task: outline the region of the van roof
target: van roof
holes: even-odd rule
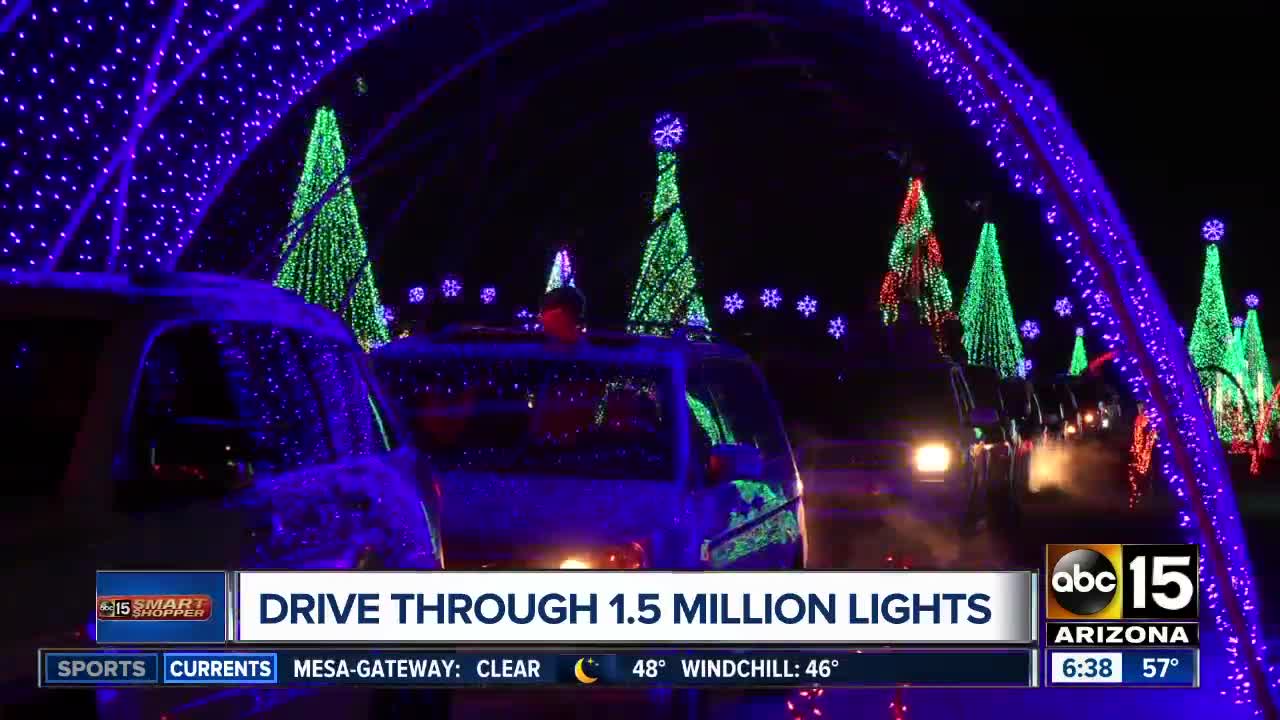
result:
[[[134,275],[119,273],[74,273],[16,272],[4,276],[0,283],[0,315],[31,317],[74,317],[97,318],[108,321],[147,316],[159,320],[171,318],[226,320],[256,322],[307,331],[313,334],[347,342],[354,341],[351,332],[338,316],[324,307],[308,303],[297,295],[262,282],[202,273],[150,273]]]

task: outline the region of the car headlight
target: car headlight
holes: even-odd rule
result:
[[[1084,417],[1085,422],[1091,425],[1095,423],[1097,419],[1095,414],[1092,412],[1087,412]]]
[[[1065,426],[1065,434],[1069,436],[1077,434],[1077,429],[1074,423],[1067,423]]]
[[[928,444],[916,448],[914,455],[914,466],[918,473],[941,473],[947,471],[952,463],[951,451],[947,446],[940,444]]]

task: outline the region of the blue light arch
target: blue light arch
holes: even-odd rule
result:
[[[212,205],[244,160],[331,70],[384,32],[431,8],[429,0],[318,0],[289,4],[267,0],[137,0],[106,11],[87,0],[0,0],[0,37],[5,55],[0,67],[0,111],[14,130],[0,134],[0,270],[84,270],[174,267]],[[978,131],[1014,186],[1037,196],[1072,276],[1078,307],[1087,311],[1092,334],[1117,355],[1117,363],[1163,433],[1157,449],[1162,470],[1184,500],[1183,525],[1203,546],[1205,604],[1228,648],[1227,700],[1266,717],[1275,717],[1275,676],[1265,662],[1248,555],[1222,451],[1176,324],[1106,186],[1049,92],[984,23],[957,0],[817,0],[863,14],[900,38],[927,76],[943,88]],[[521,32],[608,4],[607,0],[591,0],[535,22]]]

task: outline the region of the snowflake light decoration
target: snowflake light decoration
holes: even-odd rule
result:
[[[396,313],[393,307],[387,306],[383,306],[382,313],[384,318],[387,323],[394,323],[396,317]]]
[[[744,308],[745,302],[739,293],[736,292],[724,297],[723,304],[723,308],[729,315],[733,315]]]
[[[1250,293],[1245,298],[1245,304],[1250,309],[1256,309],[1260,303],[1260,297],[1255,293]]]
[[[515,316],[522,328],[527,331],[533,331],[537,326],[534,315],[528,308],[520,308],[517,312]]]
[[[1021,368],[1021,373],[1023,377],[1028,377],[1031,373],[1034,367],[1034,362],[1028,358],[1023,360]]]
[[[797,304],[797,310],[807,318],[812,316],[817,311],[817,303],[816,299],[806,295]]]
[[[1077,327],[1075,333],[1076,337],[1083,337],[1085,333],[1085,331],[1083,327]]]
[[[779,307],[782,300],[782,296],[779,290],[774,288],[770,288],[763,291],[760,297],[761,301],[765,308],[774,309]]]
[[[1245,317],[1237,315],[1232,317],[1232,323],[1233,327],[1238,328],[1243,328],[1245,324]]]
[[[446,298],[456,298],[460,296],[462,292],[462,283],[455,278],[446,278],[441,284],[441,294]]]
[[[840,339],[846,334],[847,328],[847,324],[843,317],[838,316],[829,321],[827,331],[829,335],[836,339]]]
[[[1070,316],[1073,311],[1073,305],[1069,298],[1065,297],[1061,297],[1054,303],[1054,310],[1057,315],[1064,318]]]
[[[425,289],[420,286],[415,286],[409,290],[408,295],[409,302],[412,304],[421,304],[425,299]]]
[[[666,112],[661,114],[656,118],[651,135],[651,140],[654,146],[660,150],[665,151],[673,150],[683,142],[686,131],[685,123],[679,115],[670,112]]]
[[[1212,243],[1217,243],[1221,241],[1225,235],[1225,225],[1220,219],[1214,218],[1210,218],[1205,221],[1201,228],[1201,237],[1206,241]]]
[[[1026,320],[1021,326],[1020,331],[1023,338],[1029,340],[1034,340],[1040,335],[1041,331],[1039,324],[1033,320]]]
[[[483,287],[480,293],[480,297],[483,304],[490,305],[495,302],[497,293],[496,288],[491,286]]]

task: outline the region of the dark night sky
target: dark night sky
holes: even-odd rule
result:
[[[966,203],[990,194],[1016,315],[1039,318],[1049,332],[1032,355],[1066,365],[1072,325],[1052,318],[1051,303],[1070,289],[1031,200],[1011,191],[940,89],[921,78],[894,38],[823,2],[622,2],[540,29],[449,84],[394,134],[390,151],[373,157],[380,170],[355,182],[385,298],[396,304],[412,284],[433,284],[446,273],[460,273],[472,290],[491,281],[507,296],[504,310],[535,303],[552,254],[561,241],[573,245],[595,321],[619,320],[645,239],[655,169],[646,133],[654,113],[672,108],[685,114],[692,130],[682,157],[682,191],[694,254],[703,263],[709,305],[733,289],[754,296],[764,284],[816,294],[833,313],[869,314],[907,177],[887,152],[908,147],[923,166],[953,290],[960,300],[978,237],[979,219]],[[1269,295],[1267,266],[1275,120],[1262,112],[1273,63],[1266,22],[1237,8],[1158,17],[1082,7],[1079,3],[1037,3],[1034,11],[993,0],[974,5],[1055,93],[1099,165],[1180,319],[1189,327],[1197,300],[1202,254],[1197,227],[1208,214],[1228,222],[1224,261],[1230,302],[1251,289]],[[222,232],[284,225],[289,203],[269,186],[293,188],[312,111],[319,102],[337,106],[349,152],[359,151],[392,112],[470,55],[564,1],[447,1],[384,37],[331,77],[253,161],[222,210]],[[726,332],[762,327],[759,315],[719,324]],[[368,95],[355,92],[356,77],[366,78]]]

